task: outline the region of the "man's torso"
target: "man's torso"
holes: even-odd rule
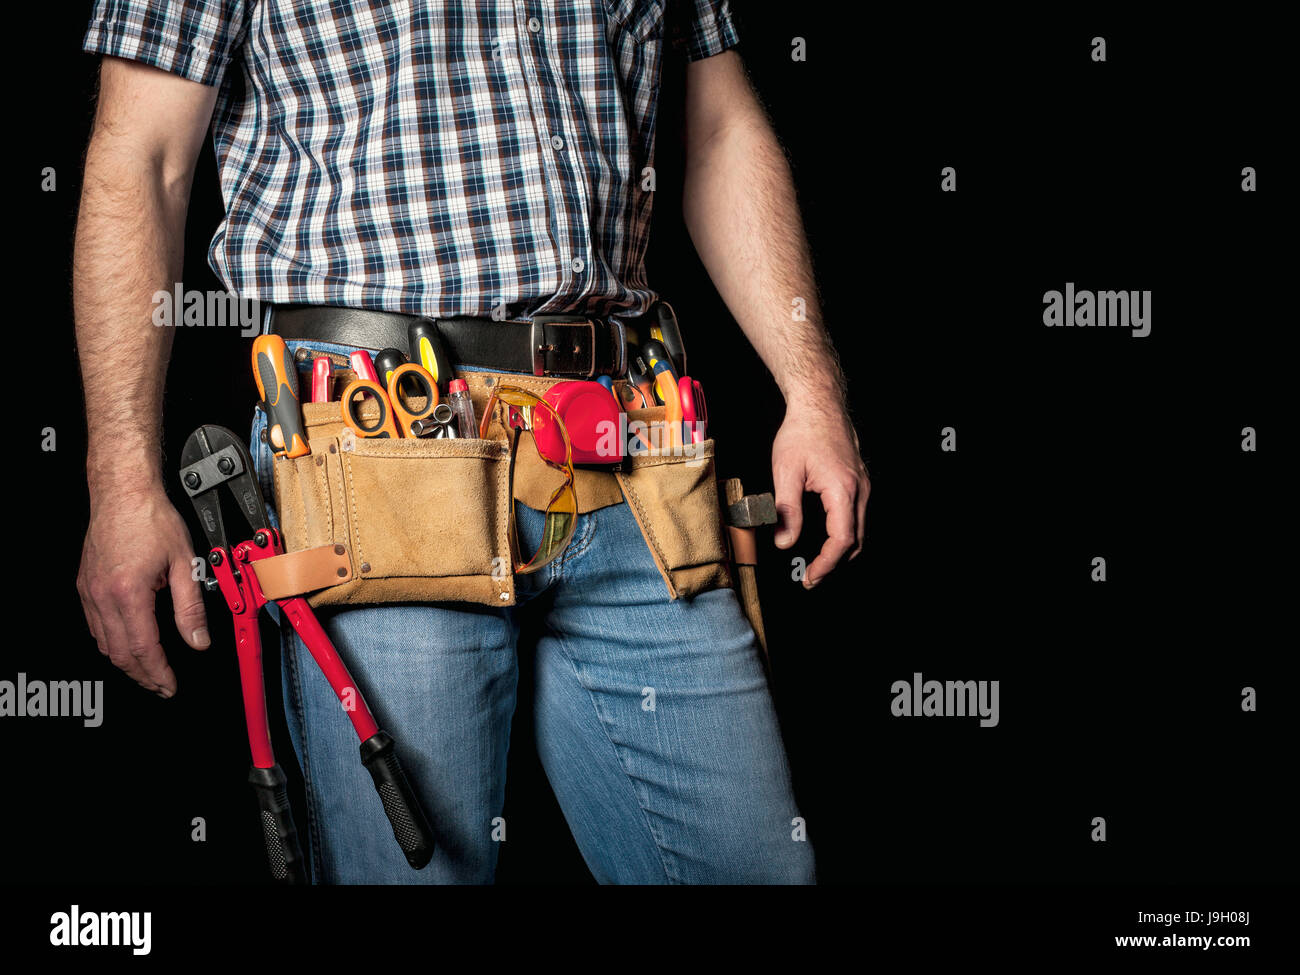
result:
[[[645,282],[644,262],[654,185],[653,161],[660,69],[667,31],[665,0],[461,0],[339,3],[322,0],[100,1],[85,47],[145,61],[208,84],[221,83],[212,127],[227,214],[211,244],[209,260],[226,286],[243,297],[278,303],[340,304],[443,317],[474,315],[509,317],[582,308],[591,313],[644,311],[654,296]],[[683,0],[687,57],[704,56],[736,43],[725,2]]]

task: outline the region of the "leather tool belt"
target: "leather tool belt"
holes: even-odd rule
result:
[[[270,312],[269,331],[283,338],[334,343],[373,350],[388,348],[407,349],[409,324],[423,320],[435,321],[452,361],[459,365],[545,377],[590,379],[602,374],[617,378],[627,374],[625,319],[543,314],[526,321],[471,317],[427,319],[409,314],[330,306],[302,305],[277,305]]]
[[[541,509],[555,480],[525,436],[518,458],[513,493],[506,486],[508,452],[504,440],[357,439],[344,427],[337,402],[302,404],[310,454],[292,459],[278,457],[273,464],[274,495],[289,553],[322,554],[322,564],[335,575],[307,598],[310,605],[455,601],[507,607],[515,602],[514,579],[508,569],[507,529],[513,500]],[[578,470],[575,485],[580,513],[626,501],[634,514],[672,600],[735,584],[761,642],[764,634],[752,576],[752,544],[736,547],[736,532],[725,528],[711,439],[684,455],[631,457],[619,472]],[[471,318],[434,319],[452,361],[490,371],[463,373],[477,414],[481,414],[494,384],[512,383],[539,394],[563,379],[610,375],[620,386],[627,371],[627,339],[648,335],[654,306],[647,315],[627,320],[543,315],[526,322]],[[274,306],[268,329],[283,338],[373,349],[408,347],[408,327],[420,316],[337,307]],[[630,421],[662,422],[664,406],[626,411]],[[429,518],[411,519],[412,510],[433,513]],[[333,567],[340,558],[347,559],[346,572]]]

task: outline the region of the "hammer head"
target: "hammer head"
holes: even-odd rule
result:
[[[728,506],[728,524],[740,528],[749,528],[763,525],[776,524],[777,520],[773,494],[769,492],[756,495],[746,495]]]

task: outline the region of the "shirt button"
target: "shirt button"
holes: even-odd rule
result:
[[[580,258],[574,258],[571,264],[572,270],[576,273],[581,273],[585,268],[585,262]]]
[[[551,142],[552,148],[558,151],[564,148],[564,140],[559,136],[557,135],[552,137]]]
[[[537,33],[541,31],[541,25],[539,19],[535,17],[531,17],[528,21],[528,28],[530,32]]]

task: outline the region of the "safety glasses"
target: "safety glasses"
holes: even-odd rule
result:
[[[564,424],[552,406],[534,394],[521,388],[506,385],[495,388],[483,412],[479,432],[480,438],[485,439],[499,400],[510,408],[504,426],[514,430],[509,467],[509,496],[513,499],[513,480],[519,437],[525,428],[531,434],[552,424],[560,432],[565,448],[565,459],[563,465],[538,454],[548,466],[562,473],[566,479],[552,495],[546,508],[542,538],[536,553],[526,562],[521,560],[518,545],[517,521],[512,500],[512,517],[509,535],[515,574],[526,574],[538,571],[563,552],[572,538],[575,529],[577,509],[571,444]]]

